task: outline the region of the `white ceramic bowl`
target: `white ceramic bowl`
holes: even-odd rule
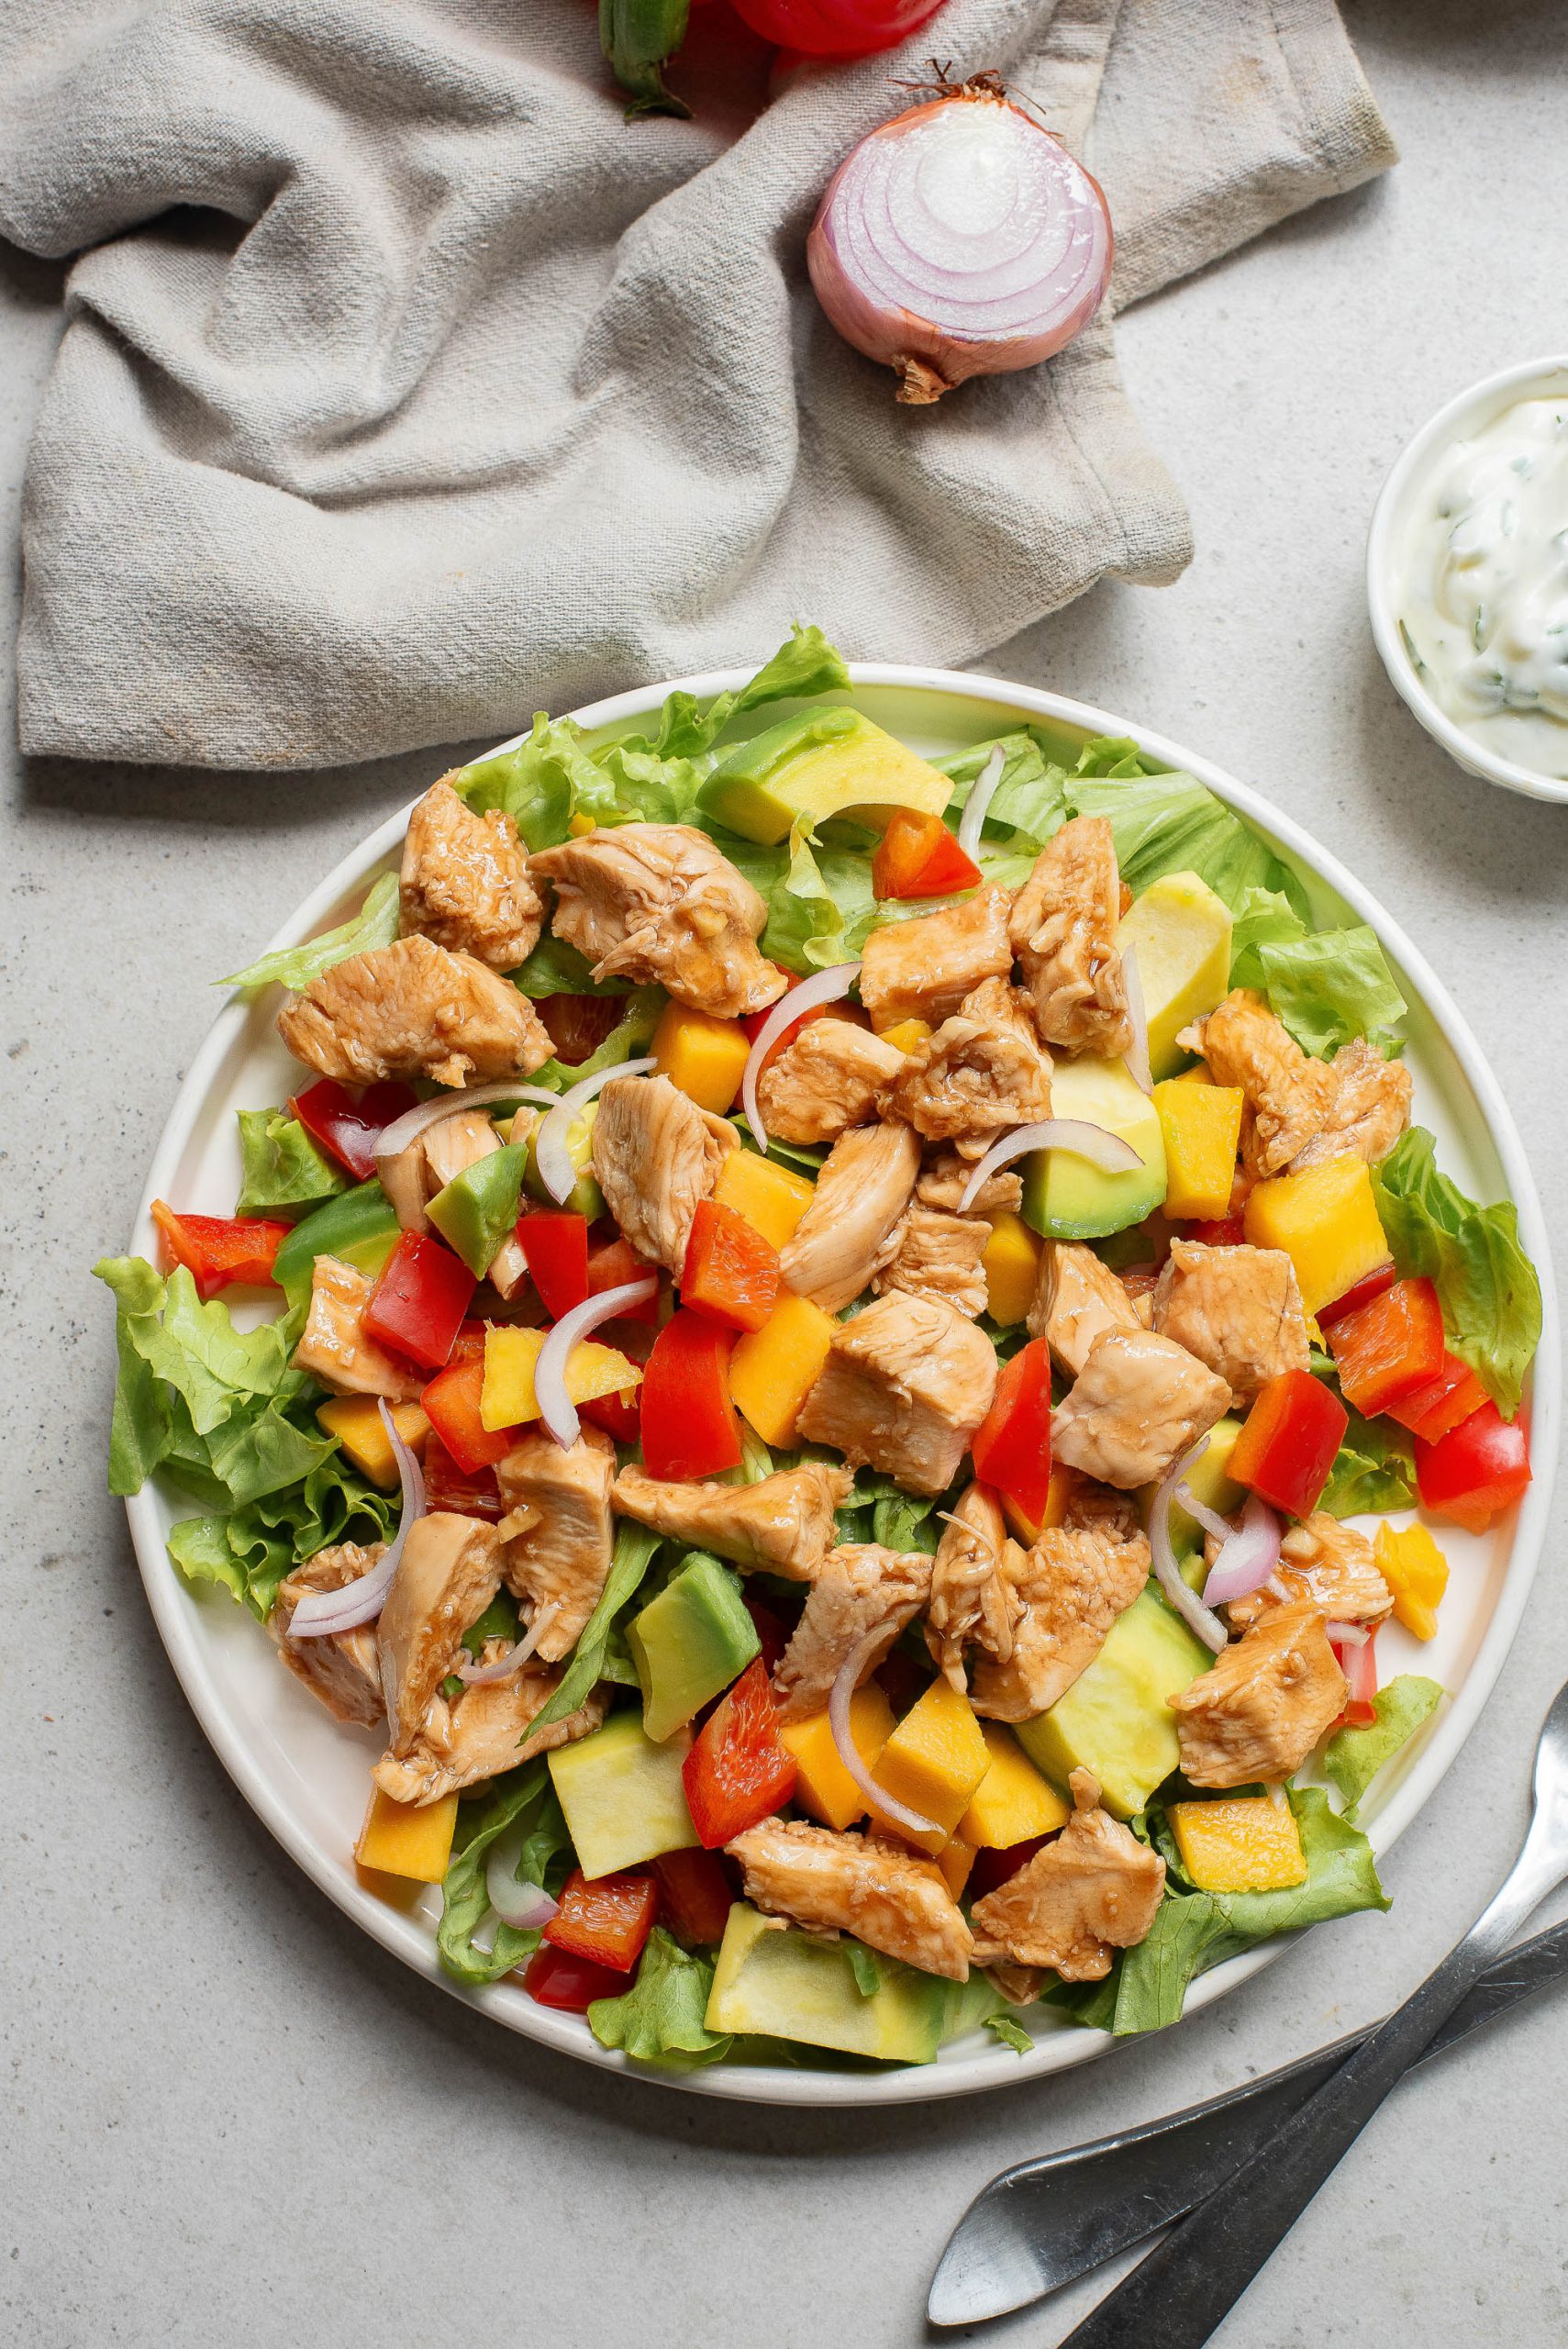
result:
[[[1568,395],[1568,356],[1526,362],[1483,380],[1449,402],[1408,442],[1389,474],[1374,506],[1368,540],[1366,577],[1369,609],[1374,640],[1392,684],[1423,727],[1465,772],[1520,794],[1546,800],[1568,803],[1568,779],[1551,777],[1495,754],[1459,726],[1437,703],[1423,683],[1401,633],[1399,560],[1407,528],[1439,462],[1449,444],[1487,426],[1507,408],[1526,397]]]
[[[1192,774],[1243,814],[1300,871],[1319,923],[1370,922],[1378,932],[1410,1009],[1407,1026],[1418,1117],[1436,1132],[1442,1164],[1472,1196],[1517,1201],[1522,1241],[1540,1272],[1545,1318],[1530,1396],[1533,1449],[1542,1469],[1517,1512],[1479,1538],[1445,1529],[1442,1541],[1454,1568],[1437,1640],[1422,1648],[1396,1623],[1379,1637],[1384,1675],[1418,1668],[1441,1679],[1451,1699],[1378,1781],[1365,1809],[1375,1849],[1385,1852],[1437,1786],[1479,1714],[1515,1633],[1544,1538],[1558,1440],[1560,1356],[1546,1232],[1522,1146],[1494,1078],[1450,998],[1418,953],[1355,879],[1258,796],[1202,759],[1116,715],[1001,681],[941,671],[858,664],[851,698],[876,720],[929,755],[943,756],[1023,721],[1044,728],[1070,759],[1091,735],[1135,736],[1151,760]],[[163,1546],[172,1520],[189,1511],[150,1485],[127,1508],[151,1610],[181,1682],[216,1752],[257,1814],[321,1889],[373,1937],[434,1984],[524,2034],[591,2063],[704,2094],[790,2105],[863,2105],[922,2100],[994,2087],[1062,2069],[1106,2053],[1113,2041],[1035,2009],[1036,2046],[1022,2058],[979,2032],[946,2048],[933,2065],[875,2074],[721,2065],[684,2076],[662,2075],[598,2045],[583,2020],[538,2007],[514,1980],[468,1992],[440,1970],[434,1945],[437,1893],[394,1909],[358,1877],[352,1857],[379,1740],[339,1725],[280,1666],[261,1628],[223,1592],[186,1587]],[[284,1100],[299,1078],[275,1034],[276,990],[254,1003],[231,999],[196,1054],[156,1152],[131,1245],[151,1257],[157,1242],[149,1203],[159,1196],[197,1211],[231,1212],[239,1173],[234,1111]],[[396,869],[408,810],[391,818],[325,878],[271,942],[295,944],[348,917],[378,871]],[[584,726],[614,734],[647,720],[668,687],[629,692],[577,713]],[[1194,1985],[1187,2007],[1203,2008],[1246,1980],[1284,1946],[1277,1942],[1227,1962]],[[679,681],[703,697],[741,685],[748,671]],[[256,943],[237,938],[231,960]]]

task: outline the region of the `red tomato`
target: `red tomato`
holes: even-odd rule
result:
[[[893,814],[873,858],[873,887],[876,898],[910,900],[950,894],[979,885],[983,875],[940,817],[899,808]]]
[[[1340,1319],[1358,1310],[1393,1286],[1396,1277],[1396,1268],[1391,1262],[1364,1278],[1327,1307],[1319,1308],[1317,1318],[1321,1328],[1326,1330]]]
[[[684,1849],[661,1855],[651,1863],[661,1891],[666,1921],[681,1940],[695,1946],[710,1946],[722,1939],[733,1897],[724,1864],[717,1854],[699,1849]]]
[[[562,1210],[533,1209],[519,1217],[515,1232],[540,1299],[550,1320],[556,1320],[589,1297],[588,1222],[584,1216]]]
[[[629,1986],[629,1975],[542,1943],[529,1960],[523,1976],[523,1987],[536,2002],[550,2008],[582,2014],[597,1999],[623,1995]]]
[[[794,1794],[797,1763],[779,1738],[774,1704],[762,1662],[759,1657],[746,1669],[710,1716],[688,1753],[683,1765],[683,1784],[693,1821],[704,1848],[715,1850],[774,1811]]]
[[[1386,1414],[1423,1441],[1432,1444],[1467,1419],[1487,1400],[1485,1389],[1471,1368],[1451,1353],[1446,1354],[1442,1370],[1432,1380],[1384,1407]]]
[[[646,1366],[640,1393],[640,1429],[645,1467],[650,1475],[668,1480],[698,1479],[739,1464],[742,1454],[738,1419],[728,1394],[728,1371],[734,1335],[703,1315],[679,1308],[657,1336]]]
[[[433,1427],[427,1439],[423,1463],[428,1509],[467,1515],[495,1523],[506,1513],[499,1493],[494,1468],[488,1467],[471,1473],[461,1469]]]
[[[1231,1453],[1227,1473],[1287,1515],[1304,1519],[1316,1507],[1350,1421],[1345,1407],[1326,1386],[1305,1371],[1291,1370],[1273,1377],[1260,1390]]]
[[[656,1918],[660,1893],[652,1876],[639,1871],[613,1874],[589,1881],[579,1869],[573,1869],[562,1891],[557,1913],[543,1929],[543,1940],[556,1949],[625,1974],[636,1964]]]
[[[614,996],[559,994],[536,1000],[534,1008],[548,1033],[558,1059],[567,1067],[575,1067],[590,1057],[606,1040],[624,1015],[625,1005]]]
[[[763,1328],[773,1309],[781,1280],[778,1251],[739,1213],[709,1198],[698,1202],[693,1220],[680,1282],[682,1303],[735,1330],[756,1331]]]
[[[161,1199],[154,1199],[150,1209],[171,1259],[189,1270],[204,1302],[232,1285],[262,1286],[271,1284],[276,1252],[293,1228],[285,1221],[262,1219],[235,1219],[176,1213]]]
[[[1045,1339],[1034,1339],[1001,1366],[991,1408],[971,1444],[975,1475],[1012,1500],[1026,1521],[1037,1526],[1044,1520],[1051,1476],[1051,1361]]]
[[[1442,1317],[1436,1289],[1428,1278],[1397,1280],[1363,1304],[1338,1316],[1328,1335],[1343,1395],[1358,1409],[1370,1417],[1439,1376],[1445,1358]]]
[[[392,1080],[371,1085],[357,1098],[331,1079],[322,1079],[289,1102],[295,1116],[317,1141],[361,1181],[375,1174],[374,1147],[384,1129],[417,1103],[412,1088]]]
[[[366,1333],[427,1368],[439,1369],[448,1363],[476,1285],[473,1275],[453,1252],[428,1235],[404,1230],[372,1291],[363,1317]]]
[[[1423,1506],[1476,1533],[1484,1531],[1493,1517],[1518,1498],[1531,1480],[1528,1431],[1522,1419],[1505,1421],[1490,1399],[1434,1443],[1415,1442],[1418,1489]]]
[[[732,0],[738,16],[763,39],[808,56],[862,57],[894,47],[938,11],[942,0]]]
[[[453,1362],[423,1389],[419,1399],[434,1431],[457,1468],[467,1476],[493,1467],[517,1442],[517,1430],[485,1430],[480,1418],[484,1371],[482,1356]]]

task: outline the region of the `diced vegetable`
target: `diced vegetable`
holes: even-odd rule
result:
[[[977,1858],[976,1848],[955,1832],[935,1856],[951,1895],[956,1901],[962,1894]]]
[[[1147,1029],[1150,1071],[1155,1081],[1173,1078],[1185,1055],[1176,1038],[1189,1024],[1218,1007],[1230,984],[1233,924],[1230,909],[1196,873],[1186,871],[1163,874],[1143,890],[1120,923],[1117,942],[1122,955],[1134,954]]]
[[[721,1940],[733,1898],[723,1861],[716,1854],[696,1847],[662,1854],[650,1864],[661,1890],[665,1921],[681,1939],[695,1946],[709,1946]]]
[[[385,1489],[396,1489],[400,1480],[397,1463],[381,1415],[378,1397],[372,1396],[353,1396],[333,1398],[317,1408],[317,1422],[339,1442],[348,1457],[371,1482]],[[388,1406],[399,1438],[417,1453],[428,1434],[430,1420],[419,1403],[404,1403]]]
[[[987,1309],[992,1319],[1003,1326],[1012,1326],[1026,1319],[1037,1286],[1042,1242],[1018,1214],[1001,1208],[990,1217],[990,1235],[981,1262],[987,1284]]]
[[[515,1228],[527,1152],[522,1145],[510,1145],[485,1154],[460,1173],[429,1200],[427,1211],[429,1220],[478,1280],[485,1275],[498,1250]]]
[[[283,1290],[292,1309],[307,1303],[311,1295],[314,1261],[322,1254],[337,1257],[372,1279],[381,1273],[401,1236],[397,1218],[379,1182],[372,1179],[328,1201],[302,1219],[278,1249],[272,1276]]]
[[[1385,1413],[1424,1442],[1433,1443],[1466,1419],[1487,1400],[1485,1388],[1469,1365],[1445,1349],[1442,1369],[1430,1380],[1383,1406]]]
[[[1228,1468],[1230,1477],[1288,1515],[1304,1519],[1316,1508],[1350,1422],[1344,1406],[1328,1386],[1306,1371],[1290,1370],[1266,1382],[1253,1403],[1232,1450]]]
[[[1371,1417],[1434,1380],[1442,1369],[1445,1353],[1441,1311],[1435,1287],[1429,1279],[1400,1279],[1357,1308],[1336,1319],[1328,1333],[1343,1396],[1357,1409]]]
[[[922,1042],[928,1040],[934,1031],[929,1023],[917,1018],[911,1018],[897,1022],[882,1031],[882,1041],[906,1054],[911,1052]]]
[[[591,1101],[568,1127],[565,1141],[566,1156],[575,1174],[573,1186],[564,1201],[553,1200],[538,1164],[538,1141],[544,1121],[534,1127],[528,1140],[523,1186],[529,1197],[547,1206],[561,1206],[592,1222],[606,1215],[604,1195],[592,1171],[593,1130],[597,1112],[597,1101]]]
[[[1047,1839],[1044,1835],[1037,1835],[999,1850],[982,1846],[975,1854],[967,1885],[970,1901],[981,1898],[1010,1879],[1042,1848]]]
[[[549,1753],[548,1767],[581,1868],[590,1878],[611,1875],[699,1842],[683,1790],[682,1771],[690,1742],[684,1731],[661,1745],[646,1738],[638,1710],[616,1712],[597,1731]]]
[[[705,2017],[709,2032],[759,2034],[889,2061],[927,2063],[937,2055],[951,1986],[915,1969],[878,1960],[879,1988],[866,1996],[844,1940],[824,1941],[771,1919],[739,1900],[729,1912]]]
[[[172,1264],[183,1264],[190,1272],[204,1303],[231,1285],[261,1286],[272,1284],[274,1263],[281,1246],[292,1236],[293,1225],[282,1220],[178,1214],[159,1198],[150,1207]]]
[[[493,1466],[511,1449],[517,1438],[513,1426],[487,1427],[483,1417],[484,1363],[483,1353],[451,1364],[423,1389],[420,1401],[432,1427],[455,1465],[469,1476]]]
[[[400,1237],[372,1291],[363,1317],[366,1332],[423,1366],[436,1370],[447,1363],[476,1285],[475,1276],[455,1254],[428,1235],[406,1230]]]
[[[557,1913],[543,1929],[543,1940],[554,1949],[623,1974],[636,1965],[658,1913],[659,1889],[651,1875],[639,1872],[616,1873],[589,1881],[579,1868],[573,1869],[562,1891]]]
[[[559,2010],[584,2014],[599,1998],[619,1997],[627,1988],[627,1975],[542,1943],[530,1958],[522,1976],[524,1988],[536,2003]]]
[[[803,818],[809,833],[830,817],[852,810],[868,810],[867,821],[880,823],[886,809],[904,807],[940,816],[951,790],[948,777],[861,713],[837,706],[804,709],[736,746],[704,785],[697,803],[702,811],[745,840],[763,845],[784,841]]]
[[[533,1208],[517,1220],[516,1234],[536,1288],[550,1320],[555,1321],[591,1295],[587,1219],[570,1211]],[[628,1247],[625,1252],[631,1266],[627,1275],[628,1280],[638,1277],[635,1260]],[[615,1285],[606,1281],[598,1284],[602,1288]]]
[[[713,1193],[714,1199],[741,1216],[777,1250],[783,1250],[811,1204],[815,1186],[805,1177],[747,1150],[732,1152],[726,1159]]]
[[[1264,1796],[1181,1801],[1169,1805],[1167,1815],[1186,1875],[1196,1888],[1217,1894],[1262,1892],[1284,1889],[1306,1882],[1308,1870],[1295,1815],[1286,1803]]]
[[[797,1776],[794,1798],[797,1806],[827,1826],[841,1831],[866,1812],[866,1799],[840,1758],[827,1711],[781,1725],[780,1737],[796,1762]],[[850,1704],[850,1730],[853,1743],[867,1769],[872,1771],[895,1725],[895,1715],[884,1690],[874,1677],[854,1691]]]
[[[296,1119],[323,1148],[361,1181],[375,1174],[375,1145],[384,1129],[415,1105],[417,1097],[408,1085],[391,1081],[372,1085],[357,1099],[335,1080],[323,1078],[290,1100],[289,1107]]]
[[[1186,1236],[1201,1244],[1213,1247],[1243,1245],[1247,1238],[1243,1218],[1239,1214],[1210,1219],[1201,1219],[1195,1221]]]
[[[686,1756],[681,1774],[687,1803],[699,1842],[708,1850],[722,1846],[791,1799],[796,1782],[796,1761],[781,1739],[774,1703],[764,1667],[759,1657],[747,1669],[712,1713]]]
[[[938,1832],[930,1838],[913,1836],[902,1826],[896,1831],[934,1854],[940,1851],[966,1812],[973,1795],[992,1766],[992,1755],[969,1701],[944,1678],[938,1677],[894,1729],[878,1757],[873,1773],[878,1785],[890,1797],[937,1823]]]
[[[836,1322],[815,1303],[784,1291],[763,1330],[742,1336],[736,1343],[728,1365],[729,1395],[751,1426],[771,1446],[793,1444],[799,1410],[828,1360]]]
[[[455,1793],[424,1806],[396,1802],[378,1788],[374,1789],[355,1851],[356,1861],[363,1867],[428,1884],[439,1884],[446,1873],[456,1825],[459,1798]]]
[[[426,1443],[423,1461],[428,1508],[473,1516],[495,1523],[505,1514],[493,1466],[471,1470],[462,1469],[433,1426]]]
[[[1221,1219],[1228,1213],[1233,1186],[1244,1096],[1240,1088],[1192,1085],[1176,1078],[1154,1085],[1153,1098],[1164,1139],[1167,1174],[1166,1215],[1172,1218]]]
[[[751,1050],[751,1041],[740,1020],[722,1019],[671,1001],[660,1018],[651,1047],[659,1072],[702,1108],[723,1116],[735,1102]]]
[[[1375,1631],[1371,1631],[1363,1642],[1354,1642],[1330,1640],[1329,1643],[1344,1675],[1348,1690],[1346,1706],[1331,1726],[1335,1731],[1346,1727],[1365,1727],[1376,1720],[1373,1699],[1377,1695],[1378,1680],[1375,1655]]]
[[[578,1407],[580,1419],[607,1433],[618,1444],[631,1445],[639,1442],[640,1431],[639,1389],[631,1389],[619,1393],[584,1399]]]
[[[1391,1260],[1360,1281],[1345,1295],[1318,1308],[1317,1317],[1320,1327],[1327,1332],[1340,1318],[1355,1312],[1392,1287],[1397,1277],[1396,1269]]]
[[[1394,1596],[1394,1617],[1421,1641],[1431,1640],[1438,1628],[1437,1609],[1446,1591],[1450,1573],[1445,1556],[1428,1529],[1418,1525],[1400,1530],[1385,1520],[1378,1528],[1374,1542],[1375,1564]]]
[[[684,1304],[734,1330],[758,1331],[765,1326],[774,1308],[781,1281],[778,1252],[742,1215],[710,1199],[704,1199],[695,1209],[679,1285]]]
[[[640,1425],[644,1464],[650,1475],[673,1480],[699,1479],[738,1465],[742,1456],[740,1431],[728,1389],[729,1356],[734,1341],[731,1333],[700,1313],[678,1308],[657,1336],[644,1373],[640,1399]]]
[[[947,895],[978,886],[984,876],[940,817],[901,808],[894,811],[873,858],[872,879],[876,898],[911,900]]]
[[[955,1831],[969,1845],[995,1850],[1049,1834],[1064,1826],[1070,1814],[1067,1803],[1024,1753],[1010,1731],[997,1722],[984,1721],[980,1725],[990,1763]]]
[[[1418,1487],[1422,1506],[1473,1532],[1483,1531],[1496,1515],[1518,1499],[1531,1480],[1528,1429],[1522,1418],[1504,1421],[1495,1403],[1489,1400],[1433,1444],[1417,1440],[1415,1447]]]
[[[704,1706],[730,1686],[761,1648],[756,1630],[742,1600],[738,1575],[717,1558],[699,1552],[690,1554],[671,1579],[626,1626],[626,1640],[643,1695],[643,1724],[646,1734],[658,1743],[689,1724]]]
[[[547,1334],[541,1330],[504,1326],[486,1329],[481,1398],[481,1423],[489,1431],[531,1423],[539,1417],[534,1373]],[[581,1340],[570,1352],[564,1375],[566,1393],[574,1404],[635,1389],[642,1375],[622,1352],[592,1340]]]
[[[1044,1521],[1051,1484],[1051,1360],[1045,1339],[1034,1339],[1000,1367],[992,1405],[971,1446],[975,1475],[996,1488],[1006,1503],[1011,1502],[1023,1520],[1038,1529]]]
[[[587,1294],[595,1296],[612,1288],[632,1285],[658,1270],[638,1256],[625,1239],[618,1236],[610,1242],[589,1250],[587,1267]],[[654,1295],[643,1303],[631,1307],[622,1319],[643,1322],[657,1328],[660,1317],[660,1299]]]
[[[1340,1297],[1388,1261],[1390,1251],[1378,1214],[1369,1168],[1360,1158],[1344,1156],[1256,1184],[1248,1196],[1243,1217],[1246,1241],[1256,1246],[1284,1249],[1293,1260],[1306,1313],[1316,1314],[1320,1307]]]

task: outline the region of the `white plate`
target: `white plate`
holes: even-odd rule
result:
[[[1454,1566],[1438,1639],[1423,1648],[1394,1625],[1379,1640],[1383,1675],[1416,1667],[1440,1677],[1451,1695],[1420,1741],[1386,1773],[1369,1809],[1373,1844],[1385,1852],[1451,1764],[1492,1687],[1518,1624],[1542,1544],[1558,1440],[1559,1348],[1546,1234],[1522,1146],[1495,1080],[1453,1005],[1414,948],[1351,876],[1251,790],[1174,744],[1106,712],[997,680],[879,664],[857,664],[853,698],[868,714],[922,751],[940,757],[1024,720],[1055,730],[1070,751],[1090,735],[1135,735],[1151,759],[1192,773],[1246,816],[1301,871],[1319,921],[1366,920],[1377,930],[1410,1007],[1407,1058],[1416,1077],[1416,1116],[1436,1132],[1442,1165],[1472,1196],[1517,1201],[1523,1242],[1541,1275],[1545,1321],[1532,1381],[1533,1454],[1543,1469],[1515,1517],[1479,1539],[1445,1530],[1442,1542]],[[1107,2035],[1042,2018],[1034,2052],[1021,2058],[980,2032],[945,2048],[934,2065],[877,2074],[725,2065],[666,2076],[598,2046],[584,2021],[536,2006],[515,1982],[466,1991],[439,1969],[433,1939],[434,1891],[410,1911],[391,1908],[360,1881],[350,1854],[366,1803],[375,1737],[338,1726],[277,1663],[266,1635],[224,1592],[188,1590],[164,1553],[167,1526],[188,1511],[149,1486],[127,1507],[153,1616],[183,1686],[214,1748],[254,1810],[326,1894],[371,1935],[436,1985],[531,2038],[604,2066],[704,2094],[802,2106],[910,2102],[1005,2085],[1086,2061],[1113,2044]],[[154,1257],[153,1196],[197,1211],[231,1212],[240,1174],[234,1112],[281,1102],[299,1081],[273,1030],[276,993],[256,1004],[231,1000],[196,1055],[158,1148],[132,1244]],[[292,945],[348,917],[375,873],[395,866],[407,818],[405,810],[347,857],[277,933],[273,946]],[[643,720],[669,687],[628,692],[578,713],[585,727],[620,732]],[[1203,2007],[1241,1984],[1284,1945],[1279,1942],[1229,1961],[1195,1984],[1187,2006]],[[682,681],[705,697],[744,681],[738,672]]]

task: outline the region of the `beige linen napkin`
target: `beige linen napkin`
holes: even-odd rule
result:
[[[65,334],[33,440],[25,499],[19,728],[28,751],[230,767],[306,767],[513,730],[538,706],[565,707],[625,684],[764,655],[795,618],[817,619],[850,655],[949,663],[973,657],[1109,574],[1149,584],[1174,579],[1191,554],[1185,508],[1120,389],[1108,311],[1047,368],[971,384],[929,410],[895,406],[891,376],[844,346],[817,309],[803,271],[804,237],[822,185],[853,142],[903,103],[889,83],[937,55],[1011,76],[1104,180],[1118,239],[1116,303],[1133,301],[1394,158],[1330,0],[954,0],[902,50],[848,68],[803,70],[739,137],[710,105],[695,120],[624,123],[582,0],[13,0],[0,17],[0,231],[39,255],[72,256]]]

